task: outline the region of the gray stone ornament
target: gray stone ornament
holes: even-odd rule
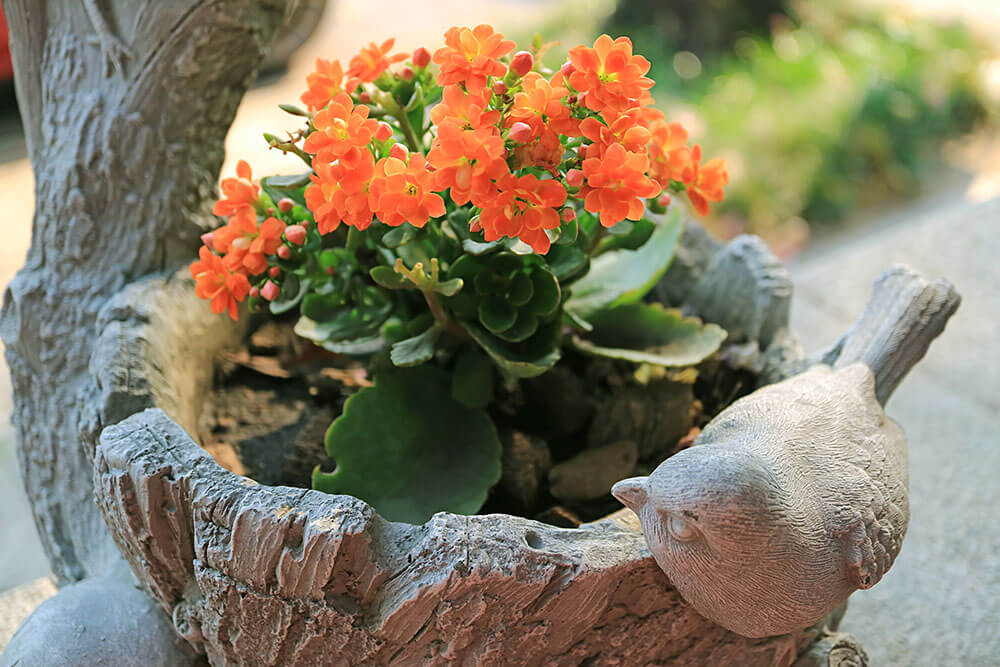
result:
[[[924,353],[959,305],[960,297],[947,280],[929,281],[902,265],[883,272],[861,319],[817,364],[796,376],[758,390],[728,407],[707,426],[693,446],[664,461],[650,476],[622,480],[611,492],[639,516],[650,552],[685,600],[703,616],[747,638],[777,635],[810,625],[844,602],[855,589],[873,587],[889,569],[899,553],[909,520],[906,439],[898,426],[886,416],[883,407],[897,385]]]

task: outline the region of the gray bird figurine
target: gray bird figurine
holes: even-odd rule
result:
[[[899,553],[908,522],[908,464],[905,438],[899,427],[887,417],[882,407],[908,370],[921,358],[961,301],[955,289],[945,280],[930,282],[906,267],[896,266],[881,275],[860,321],[815,366],[784,381],[764,387],[730,405],[705,428],[693,446],[667,459],[649,476],[622,480],[611,492],[638,515],[650,552],[685,600],[703,616],[743,636],[758,638],[796,631],[815,623],[842,603],[855,589],[872,587],[886,573]]]

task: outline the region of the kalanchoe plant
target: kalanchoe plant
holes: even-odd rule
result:
[[[539,67],[540,41],[524,52],[488,26],[449,29],[441,49],[392,54],[393,40],[365,48],[347,65],[319,60],[301,100],[306,109],[283,104],[283,110],[303,118],[304,127],[284,140],[265,134],[270,146],[300,156],[310,170],[299,176],[268,176],[256,184],[245,161],[238,164],[236,177],[222,180],[222,197],[213,210],[229,222],[205,237],[199,260],[191,266],[198,295],[236,320],[242,303],[277,314],[299,309],[296,333],[333,352],[366,360],[376,383],[352,396],[327,433],[327,450],[339,465],[334,473],[314,472],[314,487],[333,493],[350,493],[367,500],[389,519],[420,522],[436,511],[476,512],[500,474],[500,444],[487,412],[496,384],[540,375],[558,362],[564,344],[586,354],[665,366],[693,365],[716,350],[726,334],[719,328],[641,300],[667,269],[682,230],[680,209],[669,197],[682,191],[699,214],[721,199],[727,176],[721,159],[702,164],[700,146],[689,146],[684,128],[651,107],[649,61],[633,53],[630,39],[601,36],[592,47],[578,46],[555,74]]]

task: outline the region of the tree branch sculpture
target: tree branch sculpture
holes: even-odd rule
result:
[[[190,257],[209,212],[224,153],[224,140],[239,103],[264,55],[273,32],[293,3],[286,0],[136,2],[132,0],[3,0],[10,33],[16,85],[36,186],[32,242],[25,265],[6,290],[0,324],[14,391],[13,420],[17,432],[19,465],[41,541],[59,585],[120,571],[122,561],[94,502],[90,461],[96,436],[104,424],[143,407],[115,401],[99,402],[89,366],[99,312],[116,292],[132,281]]]

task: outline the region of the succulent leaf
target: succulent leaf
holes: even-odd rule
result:
[[[483,505],[489,488],[499,480],[501,447],[494,425],[483,410],[462,406],[451,398],[448,374],[429,364],[415,368],[399,369],[379,373],[374,386],[362,389],[347,400],[342,415],[332,423],[326,437],[327,453],[337,461],[337,467],[331,474],[316,469],[313,474],[313,488],[327,493],[352,495],[371,504],[387,520],[419,524],[425,522],[436,512],[447,511],[463,514],[473,514]]]

